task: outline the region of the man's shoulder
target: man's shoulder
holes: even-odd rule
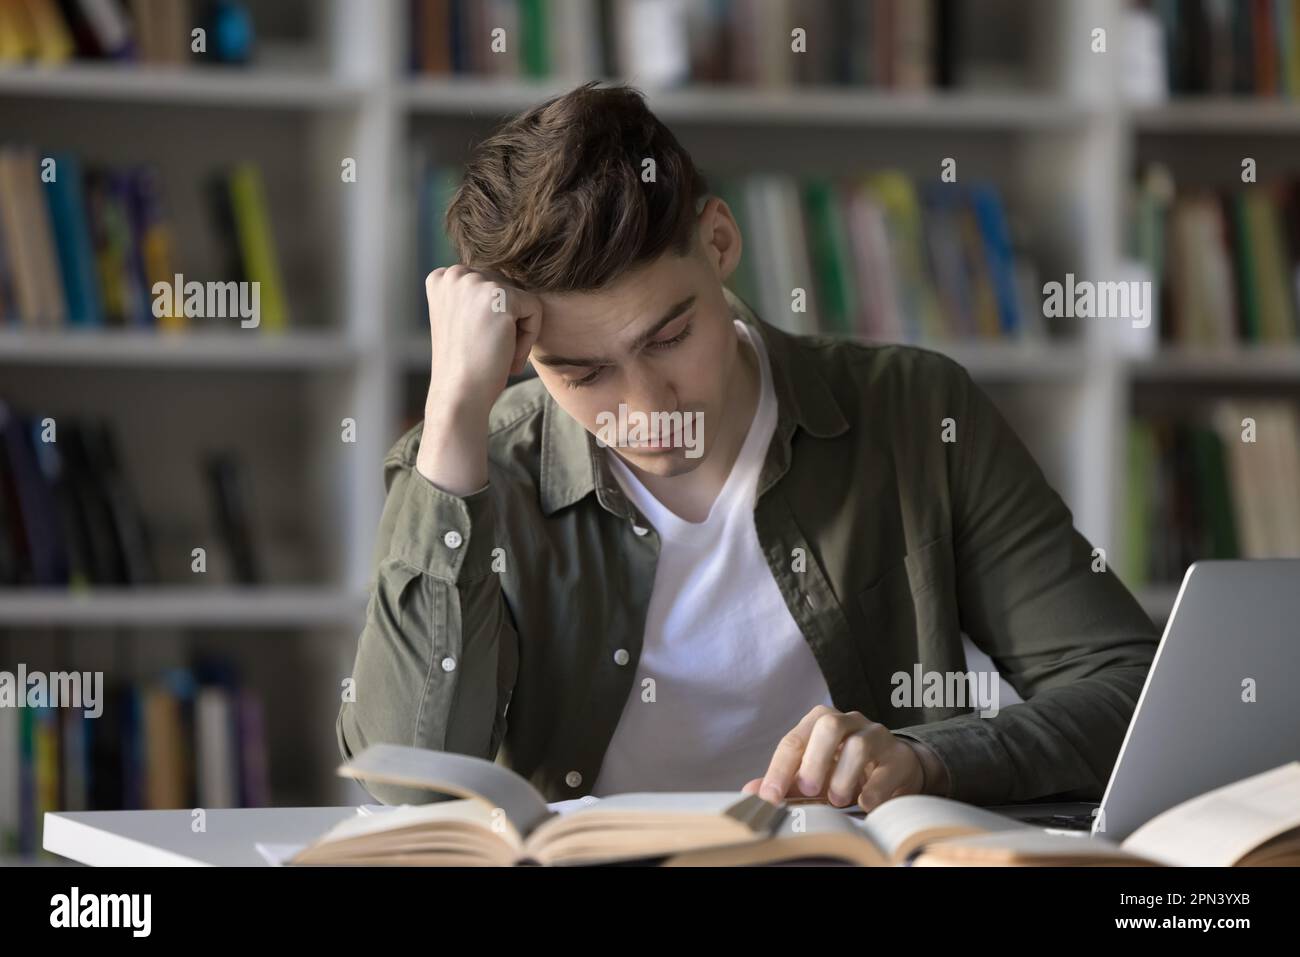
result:
[[[892,397],[914,403],[943,402],[970,382],[968,371],[955,359],[934,349],[916,345],[872,342],[827,335],[784,335],[781,344],[808,368],[815,369],[836,395],[854,405],[864,402],[877,408],[880,401]]]

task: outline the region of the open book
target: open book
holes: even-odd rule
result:
[[[1118,845],[1095,836],[1081,848],[1075,838],[1043,832],[972,836],[926,847],[913,863],[922,866],[945,865],[1008,866],[1043,865],[1075,866],[1086,863],[1150,863],[1179,866],[1300,866],[1300,760],[1202,794],[1157,815]],[[1085,856],[1113,856],[1114,860],[1084,860]]]
[[[900,865],[919,852],[918,863],[1150,864],[1162,856],[1129,846],[1136,834],[1122,848],[1104,840],[1054,834],[973,806],[933,796],[908,796],[891,799],[860,819],[826,804],[773,803],[738,792],[649,792],[605,797],[564,813],[555,812],[526,780],[500,765],[464,755],[384,744],[371,746],[338,770],[345,777],[422,789],[458,799],[398,807],[379,815],[345,820],[291,858],[290,865],[366,865],[505,866],[525,864],[576,865],[652,859],[667,865],[742,865],[827,860],[870,866]],[[1293,827],[1300,826],[1299,762],[1270,773],[1291,771]],[[1184,829],[1205,829],[1204,821],[1190,819],[1163,839],[1176,846],[1184,842]],[[959,848],[951,858],[941,854],[948,847]],[[1288,829],[1278,822],[1275,836]],[[1224,830],[1216,819],[1215,835]]]

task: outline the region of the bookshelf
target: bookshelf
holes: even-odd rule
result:
[[[319,3],[251,3],[255,16],[289,18],[292,34],[252,69],[71,67],[0,69],[0,126],[11,139],[122,163],[155,158],[174,185],[193,181],[215,161],[249,157],[265,168],[295,317],[283,335],[86,333],[61,335],[6,329],[0,335],[0,378],[9,401],[55,414],[103,413],[125,437],[125,456],[176,563],[160,585],[116,593],[0,592],[0,651],[14,654],[34,628],[80,641],[142,634],[131,660],[146,666],[161,646],[238,633],[252,658],[287,644],[311,661],[270,687],[301,706],[272,732],[273,795],[318,804],[365,800],[358,788],[335,780],[337,688],[350,671],[383,496],[381,461],[424,387],[429,342],[412,325],[423,293],[415,268],[409,153],[417,140],[456,160],[500,118],[592,77],[549,79],[421,79],[405,69],[404,4],[391,0],[329,0]],[[1198,98],[1137,110],[1119,96],[1118,52],[1091,54],[1087,40],[1094,25],[1119,38],[1124,0],[1050,0],[1021,5],[1001,0],[980,4],[979,31],[990,36],[1023,30],[1021,69],[958,92],[908,93],[827,88],[774,93],[734,88],[646,89],[648,101],[707,171],[838,172],[892,167],[933,177],[942,156],[959,156],[964,176],[989,176],[1032,227],[1040,282],[1065,274],[1114,277],[1121,267],[1128,172],[1137,156],[1170,156],[1192,180],[1221,178],[1215,165],[1232,159],[1244,134],[1265,160],[1283,165],[1300,145],[1300,108],[1291,103]],[[1125,433],[1137,392],[1170,389],[1197,394],[1244,387],[1292,398],[1300,392],[1300,348],[1125,355],[1101,330],[1089,328],[1073,340],[1047,345],[935,343],[969,368],[1021,433],[1092,543],[1122,555]],[[204,501],[198,479],[177,464],[210,442],[237,445],[258,475],[259,514],[286,545],[270,584],[257,589],[195,585],[187,559]],[[195,274],[211,262],[200,209],[178,187],[168,193],[181,243],[196,251]],[[1174,591],[1160,586],[1139,593],[1153,618],[1167,616]],[[357,160],[357,182],[339,181],[344,156]],[[339,440],[344,416],[357,422],[356,442]]]

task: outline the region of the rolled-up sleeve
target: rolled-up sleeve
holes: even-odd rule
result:
[[[948,771],[951,797],[974,803],[990,804],[1050,797],[1097,800],[1104,790],[1154,655],[1158,635],[1143,609],[1073,525],[1071,513],[997,409],[963,370],[956,374],[949,403],[959,431],[949,470],[957,591],[962,630],[984,651],[1023,700],[984,719],[975,714],[899,729],[896,733],[932,747]]]
[[[435,486],[414,468],[415,446],[401,442],[385,461],[386,498],[378,536],[375,571],[352,674],[351,698],[345,693],[337,721],[338,747],[346,760],[373,743],[397,743],[494,759],[505,731],[505,714],[517,667],[517,637],[492,560],[497,542],[497,508],[490,485],[468,496],[455,496]],[[362,782],[370,793],[385,803],[423,803],[437,798],[421,790]]]

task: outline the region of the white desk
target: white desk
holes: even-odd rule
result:
[[[192,831],[192,813],[189,809],[65,812],[45,814],[43,848],[55,854],[91,866],[269,866],[254,844],[308,844],[338,822],[357,813],[356,806],[339,807],[212,809],[206,811],[206,832]]]
[[[206,810],[206,832],[193,832],[191,809],[64,812],[50,812],[45,815],[43,849],[74,861],[93,866],[271,866],[254,845],[307,845],[340,821],[358,814],[358,806],[335,807],[216,809]],[[548,803],[548,809],[563,812],[588,802],[588,797]],[[372,804],[363,806],[368,813],[382,813],[386,806]]]

